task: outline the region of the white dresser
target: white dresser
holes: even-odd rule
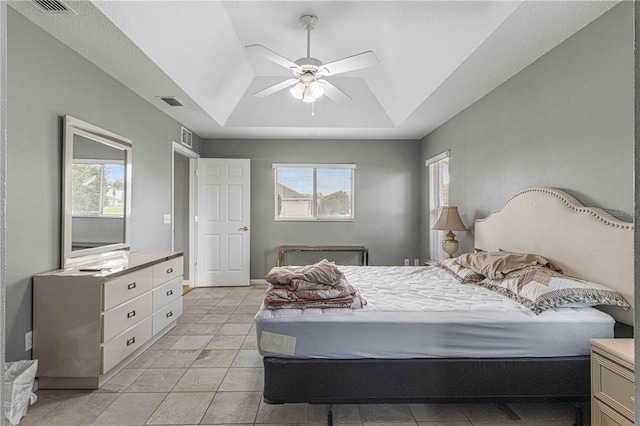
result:
[[[591,417],[593,426],[608,425],[619,425],[630,426],[634,424],[634,387],[635,381],[634,370],[634,339],[591,339]]]
[[[179,252],[132,252],[118,259],[40,274],[34,277],[33,316],[34,327],[33,358],[39,360],[39,389],[94,389],[100,387],[135,356],[145,349],[176,325],[177,319],[183,312],[182,295],[183,255]]]

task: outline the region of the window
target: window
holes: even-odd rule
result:
[[[430,240],[430,258],[436,260],[441,260],[445,258],[445,253],[442,247],[445,231],[436,231],[431,229],[435,224],[439,216],[442,206],[447,206],[449,203],[449,179],[448,164],[450,152],[446,151],[426,161],[426,164],[429,169],[429,218]]]
[[[88,160],[80,162],[74,160],[72,171],[72,216],[124,216],[124,162],[118,162],[95,160]]]
[[[275,179],[275,220],[314,221],[352,221],[354,217],[354,182],[355,164],[273,164]]]

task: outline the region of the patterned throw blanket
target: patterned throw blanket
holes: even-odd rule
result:
[[[366,303],[357,290],[349,284],[341,271],[333,263],[323,260],[315,264],[303,267],[283,267],[273,268],[266,277],[267,281],[271,283],[265,294],[265,305],[269,310],[289,308],[295,309],[316,308],[362,308]]]

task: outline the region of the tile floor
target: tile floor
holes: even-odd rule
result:
[[[257,351],[253,316],[260,306],[265,286],[195,289],[184,296],[184,314],[175,328],[130,363],[98,391],[38,390],[38,401],[30,407],[21,425],[300,425],[327,425],[328,406],[301,404],[267,405],[262,400],[261,393],[263,378],[262,360]],[[334,425],[422,425],[437,426],[502,425],[541,426],[572,425],[574,418],[574,404],[550,403],[546,404],[411,404],[333,405]]]

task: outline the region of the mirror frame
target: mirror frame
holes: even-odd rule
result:
[[[121,254],[130,248],[131,191],[132,153],[132,141],[128,139],[106,130],[68,115],[64,116],[63,175],[62,199],[63,197],[61,262],[63,268],[71,268],[85,263],[99,260],[104,257],[109,257],[114,254]],[[125,155],[125,176],[124,217],[125,223],[124,242],[77,250],[72,250],[72,175],[74,138],[76,134],[81,136],[124,151]]]

